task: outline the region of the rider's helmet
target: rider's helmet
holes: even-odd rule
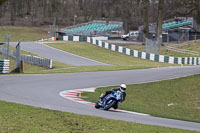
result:
[[[123,92],[126,91],[126,85],[125,84],[121,84],[120,86],[120,90]]]

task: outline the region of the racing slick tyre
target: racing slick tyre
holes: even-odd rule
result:
[[[116,104],[112,107],[115,109],[118,109],[118,104]]]
[[[115,105],[116,101],[117,100],[112,100],[112,102],[110,104],[109,101],[107,102],[105,108],[104,106],[104,110],[108,111],[106,110],[108,110]]]
[[[99,106],[98,101],[95,106],[96,109],[99,109],[100,108],[100,104]]]

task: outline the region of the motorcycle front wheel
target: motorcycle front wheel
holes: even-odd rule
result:
[[[97,102],[95,106],[96,109],[99,109],[100,107],[99,103]]]
[[[116,101],[117,100],[112,100],[112,102],[110,104],[109,101],[107,102],[105,108],[104,106],[104,110],[108,111],[106,110],[108,110],[115,105]]]

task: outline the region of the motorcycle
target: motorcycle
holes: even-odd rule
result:
[[[119,108],[118,107],[118,102],[121,102],[122,98],[122,92],[118,91],[117,92],[113,92],[110,94],[109,94],[106,96],[105,97],[103,100],[99,99],[100,100],[96,103],[95,108],[99,109],[100,108],[105,109],[103,110],[108,110],[112,107],[115,109]]]

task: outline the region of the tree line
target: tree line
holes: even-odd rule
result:
[[[126,32],[137,29],[138,26],[143,25],[147,27],[149,23],[157,22],[158,26],[162,24],[162,20],[173,18],[176,16],[190,17],[194,17],[197,22],[200,23],[200,0],[0,0],[0,25],[18,25],[37,26],[50,25],[55,24],[61,26],[67,26],[80,23],[87,22],[93,20],[118,21],[124,22],[124,28]],[[146,27],[145,33],[149,34]]]

